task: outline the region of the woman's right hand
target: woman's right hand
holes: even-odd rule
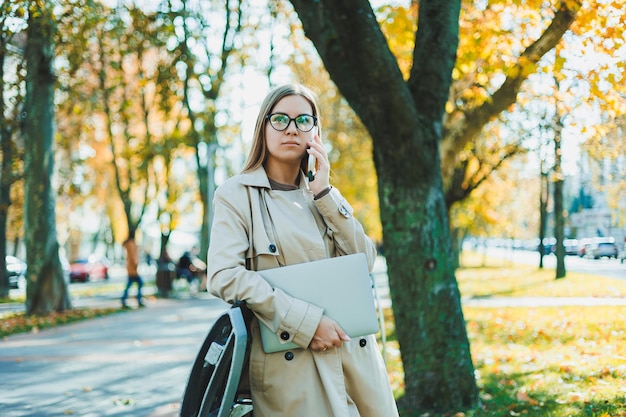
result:
[[[317,328],[309,347],[311,350],[318,351],[325,351],[330,348],[343,346],[343,342],[346,342],[352,340],[335,321],[326,316],[323,316]]]

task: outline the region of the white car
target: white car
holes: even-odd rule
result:
[[[6,255],[5,259],[6,263],[6,268],[7,274],[9,278],[9,284],[10,288],[15,289],[19,288],[24,286],[27,266],[25,262],[16,257],[10,255]]]
[[[618,255],[618,249],[616,244],[611,242],[601,242],[594,246],[591,251],[591,254],[594,259],[599,259],[603,257],[613,258],[617,259]]]

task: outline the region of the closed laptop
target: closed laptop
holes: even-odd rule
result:
[[[323,308],[324,314],[337,322],[351,338],[377,333],[379,329],[372,289],[372,281],[369,271],[366,256],[360,253],[265,270],[258,272],[275,288],[279,288],[291,296]],[[260,322],[261,336],[264,351],[268,353],[299,348],[295,343],[281,341],[277,334]]]

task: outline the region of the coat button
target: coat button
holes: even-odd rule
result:
[[[360,339],[359,344],[361,347],[365,347],[367,343],[367,340],[363,338],[364,339]]]
[[[274,244],[270,244],[269,247],[269,249],[271,253],[275,253],[277,249],[275,245]]]
[[[288,332],[287,331],[283,331],[280,335],[281,339],[285,341],[289,340],[290,336]]]
[[[287,361],[291,361],[294,357],[294,356],[293,352],[289,351],[285,353],[285,356],[284,356]]]

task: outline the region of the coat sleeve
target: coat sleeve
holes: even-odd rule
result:
[[[363,253],[367,256],[370,272],[373,268],[376,256],[376,248],[374,243],[365,233],[361,224],[353,215],[354,210],[337,189],[333,187],[329,193],[314,201],[318,211],[322,215],[334,242],[338,255],[344,255],[356,253]]]
[[[283,342],[293,342],[304,348],[308,347],[322,317],[323,309],[290,296],[278,289],[273,288],[255,271],[247,270],[245,264],[250,241],[248,234],[250,230],[251,215],[246,195],[243,198],[229,186],[222,186],[215,192],[214,209],[214,217],[208,255],[208,288],[212,294],[231,304],[238,300],[245,301],[254,314],[269,327],[279,334],[287,331],[289,338]]]

